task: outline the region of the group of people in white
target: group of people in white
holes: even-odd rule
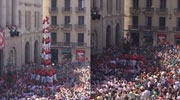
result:
[[[81,66],[77,63],[70,63],[72,64],[56,65],[55,65],[53,70],[50,66],[42,68],[43,67],[38,67],[38,65],[26,65],[21,67],[27,69],[23,71],[11,74],[14,76],[17,78],[13,78],[15,81],[10,89],[8,86],[8,84],[6,81],[6,75],[0,77],[0,100],[51,100],[90,100],[90,67],[86,65]],[[53,84],[52,82],[53,79]]]
[[[51,65],[48,65],[39,69],[34,69],[34,71],[32,71],[31,76],[31,80],[32,80],[43,83],[48,83],[53,84],[53,80],[55,82],[57,82],[56,72],[55,69],[52,68]]]

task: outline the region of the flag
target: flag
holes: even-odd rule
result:
[[[4,35],[2,31],[0,31],[0,50],[2,50],[5,46],[5,41],[4,43],[5,38],[4,40]]]

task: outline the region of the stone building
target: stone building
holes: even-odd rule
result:
[[[68,60],[77,61],[82,61],[86,59],[90,60],[90,39],[91,35],[90,33],[91,29],[90,6],[90,0],[43,0],[43,16],[49,16],[50,20],[51,28],[51,38],[52,43],[51,47],[52,53],[52,62],[64,62]]]
[[[122,41],[124,37],[123,36],[123,22],[122,17],[123,19],[122,13],[124,9],[123,10],[122,6],[124,2],[125,1],[119,0],[91,0],[91,18],[92,16],[91,23],[91,53],[94,54],[98,53],[102,53],[104,48],[111,46],[115,46],[122,47]]]
[[[141,46],[144,45],[168,44],[166,43],[175,45],[180,43],[180,0],[124,0],[125,4],[123,8],[125,9],[124,12],[125,17],[124,17],[127,22],[125,26],[126,33],[131,39],[133,45]]]
[[[5,48],[1,50],[0,51],[0,67],[1,72],[6,70],[11,69],[15,70],[20,68],[21,65],[26,64],[33,62],[40,63],[40,55],[42,28],[42,0],[0,0],[0,23],[1,29],[4,33],[5,39]]]

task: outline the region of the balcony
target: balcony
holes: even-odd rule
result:
[[[49,13],[58,13],[58,8],[56,7],[53,7],[49,8]]]
[[[51,47],[58,47],[58,42],[56,41],[52,41],[51,43]]]
[[[154,12],[154,8],[143,8],[143,13],[146,14],[153,14]]]
[[[153,26],[142,26],[142,29],[145,31],[155,31],[155,27]]]
[[[168,8],[157,8],[156,11],[157,14],[164,14],[162,15],[167,14],[168,14]]]
[[[164,31],[162,32],[166,31],[164,32],[168,31],[168,27],[162,26],[160,26],[155,28],[157,29],[155,30],[160,31]]]
[[[63,7],[62,10],[63,13],[71,13],[72,11],[72,7]]]
[[[175,15],[180,15],[180,8],[175,8],[174,11]]]
[[[173,30],[175,32],[180,32],[180,27],[174,27]]]
[[[61,27],[62,30],[65,31],[71,31],[72,29],[72,24],[62,24]]]
[[[84,24],[76,24],[75,26],[75,30],[78,31],[85,31],[86,29],[86,25]]]
[[[55,30],[56,32],[59,28],[59,25],[57,24],[51,24],[50,26],[50,30]]]
[[[135,14],[140,14],[141,13],[141,9],[139,8],[130,8],[130,13],[134,15]]]
[[[129,25],[129,30],[133,30],[137,31],[142,29],[142,26],[136,25]]]
[[[76,7],[76,13],[85,13],[86,12],[86,8],[84,7]]]
[[[83,43],[85,42],[81,43],[69,42],[52,42],[52,45],[50,46],[55,47],[65,47],[78,48],[78,47],[83,48],[87,47],[87,43]]]

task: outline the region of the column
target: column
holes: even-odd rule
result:
[[[18,0],[12,0],[12,24],[18,26],[18,21],[19,23],[18,18]]]
[[[7,25],[12,25],[12,0],[6,0],[6,7],[8,7],[6,13],[7,18],[6,16],[7,19],[6,20]]]
[[[5,28],[6,26],[6,0],[1,0],[1,4],[0,2],[1,6],[0,9],[1,7],[0,11],[1,10],[0,14],[1,16],[1,24],[2,28]]]

